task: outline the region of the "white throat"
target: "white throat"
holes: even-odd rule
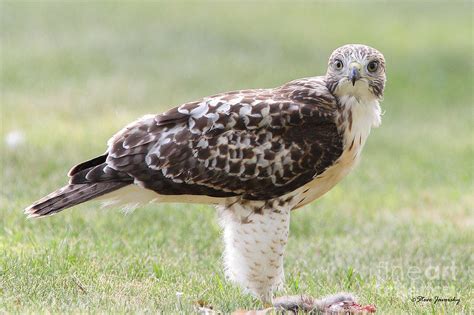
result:
[[[344,95],[339,98],[340,105],[343,107],[342,113],[345,122],[344,127],[344,149],[348,149],[354,152],[355,155],[358,156],[364,145],[370,132],[372,127],[377,127],[381,125],[381,110],[378,99],[374,97],[370,98],[358,98],[352,95]]]
[[[347,95],[339,98],[339,101],[342,106],[344,111],[352,110],[353,119],[353,123],[367,125],[369,128],[374,127],[379,127],[381,124],[381,118],[382,114],[379,102],[376,98],[368,99],[359,99],[354,96]]]

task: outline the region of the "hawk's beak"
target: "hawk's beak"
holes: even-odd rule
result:
[[[353,87],[358,79],[360,79],[360,74],[361,66],[359,63],[355,62],[354,62],[350,64],[349,69],[349,79],[352,83]]]

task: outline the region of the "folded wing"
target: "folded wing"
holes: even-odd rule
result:
[[[324,87],[316,86],[309,90],[306,81],[291,83],[278,89],[237,91],[212,96],[197,102],[188,103],[160,115],[149,115],[131,124],[118,133],[110,140],[106,163],[108,167],[134,178],[135,183],[163,195],[205,195],[215,197],[241,196],[245,199],[264,200],[283,195],[307,183],[335,162],[342,152],[342,138],[335,124],[336,101],[323,93]]]

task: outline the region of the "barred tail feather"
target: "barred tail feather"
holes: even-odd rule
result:
[[[65,186],[55,191],[44,197],[25,209],[25,213],[31,218],[41,217],[51,215],[73,206],[77,205],[95,198],[118,189],[131,184],[128,182],[94,182],[96,183],[70,184]]]

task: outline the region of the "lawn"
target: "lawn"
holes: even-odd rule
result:
[[[207,206],[170,204],[150,205],[125,215],[119,209],[100,209],[97,203],[85,204],[41,220],[26,220],[22,208],[68,181],[65,175],[70,166],[104,152],[106,140],[126,123],[146,113],[158,113],[181,103],[227,90],[276,86],[295,78],[325,74],[327,58],[333,49],[346,43],[363,43],[376,47],[386,55],[388,79],[383,107],[383,125],[371,133],[359,167],[323,198],[293,213],[285,263],[286,283],[283,294],[309,294],[317,297],[341,291],[353,291],[365,303],[375,304],[380,313],[469,313],[474,311],[473,275],[474,255],[474,218],[473,5],[469,2],[340,2],[336,3],[282,2],[206,2],[202,3],[104,2],[0,2],[1,77],[0,190],[0,313],[42,312],[47,313],[70,312],[118,313],[139,312],[192,312],[196,301],[201,300],[224,312],[262,307],[260,303],[225,280],[220,259],[223,247],[214,209]],[[461,299],[459,303],[412,302],[417,296]],[[24,141],[6,142],[15,135]]]

